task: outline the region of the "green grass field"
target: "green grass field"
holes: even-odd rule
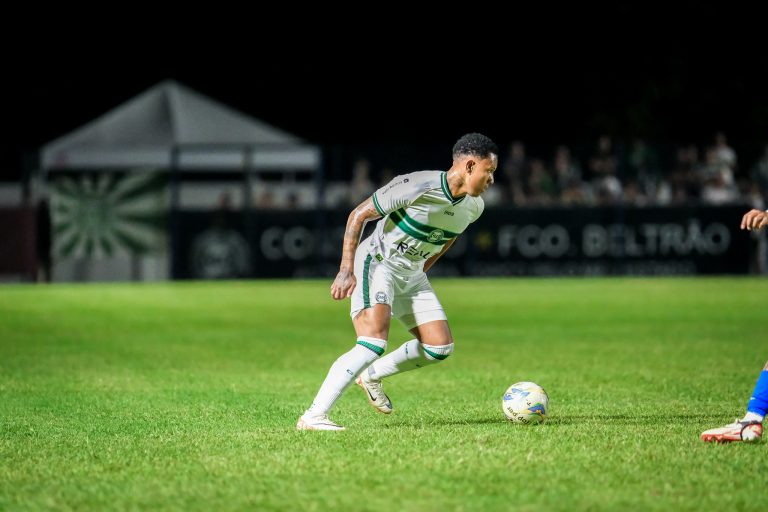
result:
[[[0,510],[316,510],[320,511],[569,510],[764,510],[768,476],[768,440],[757,444],[711,445],[699,441],[699,432],[740,417],[768,353],[768,280],[755,278],[659,279],[436,279],[433,283],[449,315],[457,349],[445,363],[394,377],[385,383],[396,410],[391,416],[377,415],[354,385],[341,399],[330,417],[347,427],[346,432],[296,432],[295,421],[312,400],[332,361],[356,340],[348,316],[349,303],[330,300],[327,281],[25,286],[0,286]],[[544,426],[517,426],[502,416],[501,397],[509,383],[533,379],[550,393],[551,418]],[[399,324],[391,330],[390,349],[408,339]]]

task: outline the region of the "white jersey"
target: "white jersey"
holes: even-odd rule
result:
[[[422,271],[426,260],[440,252],[445,244],[460,234],[481,215],[485,205],[481,198],[467,195],[457,199],[452,196],[446,178],[446,171],[419,171],[398,176],[373,194],[372,200],[376,209],[384,218],[378,222],[374,232],[365,242],[369,254],[393,269],[410,273]]]

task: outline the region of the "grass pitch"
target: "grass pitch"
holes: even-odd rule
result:
[[[453,510],[763,510],[768,476],[768,442],[714,446],[699,441],[699,432],[739,417],[768,354],[768,280],[754,278],[654,279],[435,279],[433,284],[447,311],[456,342],[456,352],[444,363],[393,377],[384,383],[396,409],[391,417],[375,414],[355,385],[342,397],[330,417],[349,428],[344,432],[296,432],[295,421],[311,401],[333,360],[355,343],[347,302],[333,302],[326,281],[24,286],[0,286],[0,510],[103,510],[107,509],[436,511]],[[519,426],[505,422],[500,397],[509,383],[532,379],[549,391],[551,420],[540,426]],[[409,339],[405,329],[393,324],[390,349]]]

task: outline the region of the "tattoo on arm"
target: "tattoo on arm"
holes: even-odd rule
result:
[[[346,267],[352,271],[354,263],[354,254],[360,241],[360,237],[367,222],[381,217],[374,205],[370,197],[356,207],[350,214],[347,221],[342,248],[342,255],[341,268]]]

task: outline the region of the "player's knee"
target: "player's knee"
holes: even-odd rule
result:
[[[422,349],[426,360],[432,363],[436,363],[447,359],[453,351],[454,343],[443,345],[430,345],[422,343]]]
[[[387,344],[386,339],[368,336],[358,336],[356,345],[362,347],[368,351],[367,355],[373,360],[381,356],[385,352]]]
[[[385,309],[381,304],[374,308],[368,308],[361,310],[353,320],[354,327],[357,333],[365,333],[365,336],[371,337],[377,339],[387,339],[390,325],[390,311],[388,305]]]

